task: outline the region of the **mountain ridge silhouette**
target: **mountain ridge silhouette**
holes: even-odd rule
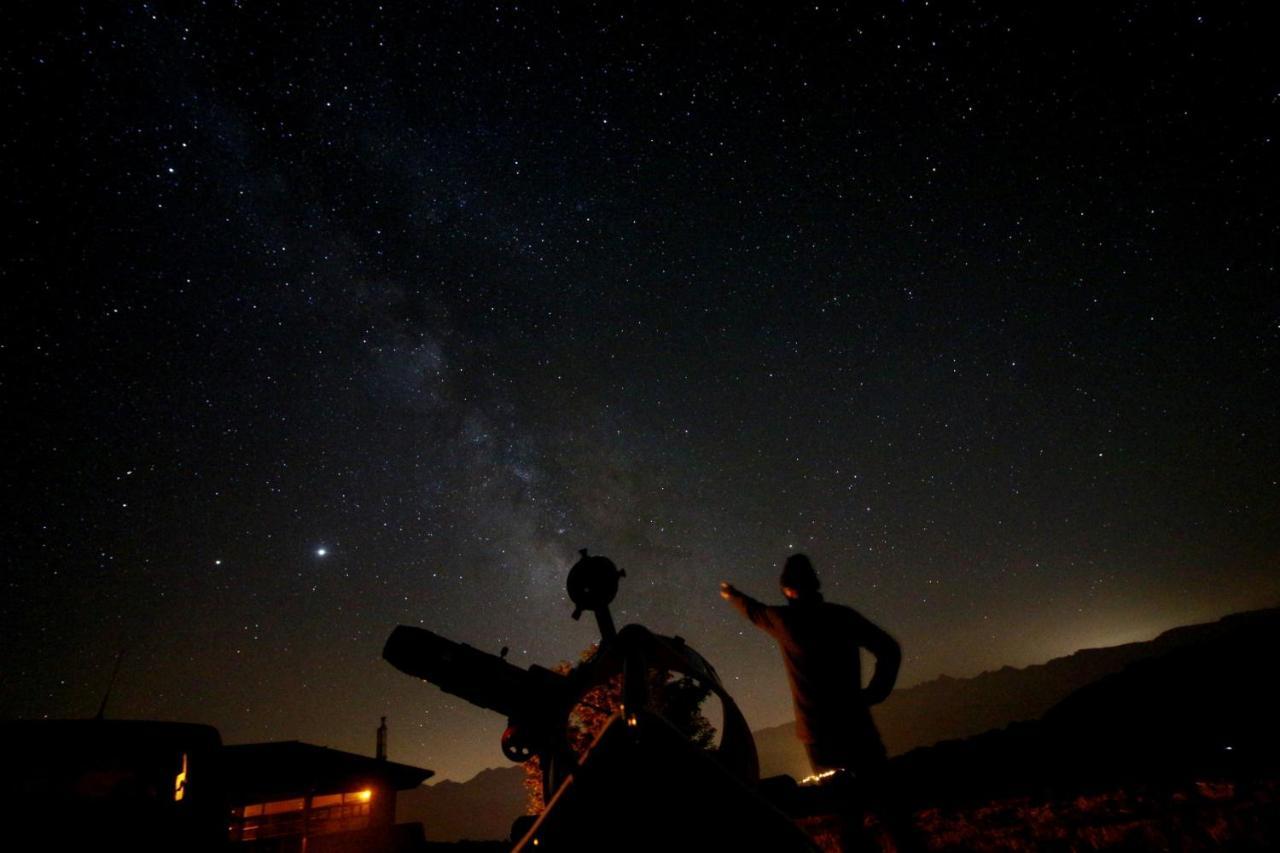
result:
[[[1280,697],[1267,673],[1280,649],[1280,608],[1234,615],[1211,625],[1209,630],[1179,635],[1159,653],[1135,661],[1076,690],[1047,710],[1038,720],[1018,721],[968,737],[920,747],[894,759],[894,771],[917,805],[971,803],[1011,794],[1070,795],[1086,790],[1141,785],[1168,787],[1204,779],[1258,780],[1280,767],[1280,739],[1274,722],[1280,718]]]

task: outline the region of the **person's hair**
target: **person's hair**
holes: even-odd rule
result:
[[[794,590],[801,595],[810,595],[819,591],[820,584],[811,562],[805,554],[797,553],[790,556],[786,561],[780,577],[780,585]]]

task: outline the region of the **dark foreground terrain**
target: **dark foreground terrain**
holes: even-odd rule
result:
[[[1179,787],[1140,786],[1101,791],[1063,798],[1013,797],[967,806],[926,808],[916,813],[916,823],[933,851],[944,853],[1004,853],[1008,851],[1190,851],[1271,851],[1280,849],[1280,778],[1245,781],[1202,781]],[[838,851],[832,817],[816,816],[800,822],[824,851]],[[879,833],[875,818],[867,818],[867,828],[881,850],[892,850],[891,842]]]

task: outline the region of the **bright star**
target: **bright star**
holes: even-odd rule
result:
[[[328,554],[328,549],[324,547],[318,547],[315,552],[317,557],[324,557]]]

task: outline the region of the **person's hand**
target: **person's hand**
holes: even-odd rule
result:
[[[737,592],[735,588],[728,582],[722,582],[720,586],[720,594],[723,599],[728,600],[732,598]]]

